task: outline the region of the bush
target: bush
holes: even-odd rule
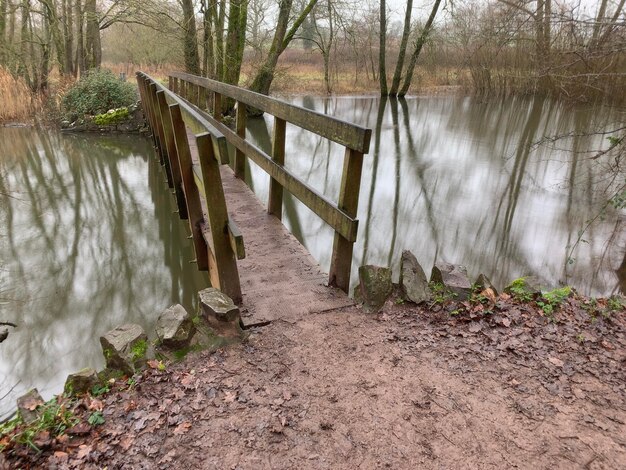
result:
[[[94,69],[90,71],[71,87],[63,97],[62,104],[66,118],[72,121],[85,115],[95,115],[104,114],[109,110],[129,106],[137,100],[137,92],[135,86],[129,83],[120,81],[111,71]]]

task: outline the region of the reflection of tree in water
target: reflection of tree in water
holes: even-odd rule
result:
[[[165,194],[166,198],[153,215],[147,183],[145,155],[153,154],[146,140],[135,138],[100,138],[59,135],[20,129],[4,129],[0,144],[0,187],[2,234],[0,238],[0,259],[5,263],[0,290],[10,291],[10,302],[1,305],[1,315],[19,324],[18,330],[2,345],[0,367],[3,373],[27,387],[35,381],[45,390],[49,382],[63,380],[62,374],[84,366],[97,366],[101,360],[97,343],[98,336],[114,326],[131,321],[150,326],[160,311],[172,301],[184,300],[187,307],[191,307],[194,292],[203,285],[198,276],[183,280],[180,247],[185,244],[183,226],[171,215],[172,205],[163,185],[152,184],[150,192]],[[0,394],[11,383],[0,385]],[[157,221],[166,228],[156,230]]]

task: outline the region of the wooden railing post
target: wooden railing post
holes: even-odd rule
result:
[[[244,103],[238,101],[236,105],[236,134],[244,140],[246,137],[246,107]],[[245,181],[245,153],[237,148],[235,152],[234,167],[234,172],[236,177]]]
[[[165,138],[162,120],[157,99],[157,88],[155,83],[151,83],[149,86],[152,105],[154,112],[156,128],[159,142],[160,156],[161,156],[160,163],[165,166],[168,187],[173,188],[173,184],[171,172],[169,165],[169,158],[167,154],[167,148],[165,142]]]
[[[158,155],[158,140],[156,132],[153,114],[153,110],[151,108],[151,102],[149,94],[148,83],[147,79],[142,76],[138,76],[139,89],[140,89],[142,105],[147,122],[150,128],[152,140],[154,145],[157,150],[157,157]]]
[[[222,95],[219,93],[215,92],[214,94],[213,92],[213,115],[214,119],[220,122],[222,122]]]
[[[167,153],[165,165],[167,170],[170,172],[180,218],[187,219],[187,207],[184,198],[185,198],[182,186],[181,174],[178,155],[172,126],[172,121],[164,91],[157,91],[157,99],[164,133],[164,137]]]
[[[209,251],[209,275],[212,286],[220,289],[237,304],[241,303],[242,298],[235,253],[232,248],[228,231],[228,216],[218,160],[214,154],[212,138],[208,132],[196,136],[196,140],[202,175],[208,211],[208,222],[211,235],[213,252]]]
[[[363,153],[357,151],[346,147],[338,205],[339,209],[343,210],[346,214],[354,219],[357,215],[363,159]],[[329,285],[335,286],[348,293],[350,285],[350,279],[351,265],[353,250],[353,242],[346,239],[335,231],[329,276]]]
[[[198,106],[201,110],[205,111],[208,109],[207,106],[207,97],[206,88],[202,87],[198,87],[199,91],[198,96]]]
[[[276,117],[274,119],[272,150],[272,159],[279,165],[284,165],[285,151],[286,121]],[[282,219],[282,210],[283,188],[281,184],[273,178],[270,181],[268,205],[268,213],[275,215],[277,218]]]
[[[173,104],[169,106],[173,132],[178,156],[182,183],[184,190],[189,224],[192,235],[192,239],[195,251],[198,269],[204,271],[208,271],[208,254],[207,245],[202,233],[202,226],[204,218],[199,191],[194,180],[192,158],[187,135],[185,124],[178,104]]]
[[[155,147],[157,151],[157,155],[161,164],[163,164],[162,145],[162,141],[160,136],[158,122],[158,118],[156,114],[155,99],[156,87],[148,80],[146,83],[146,89],[147,101],[150,112],[151,118],[151,127],[155,142]]]

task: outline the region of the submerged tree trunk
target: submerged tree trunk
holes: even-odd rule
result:
[[[412,4],[414,0],[407,0],[403,33],[401,41],[399,53],[390,91],[389,92],[389,96],[396,96],[400,85],[405,56],[411,29]]]
[[[402,87],[398,95],[401,97],[405,96],[410,86],[416,64],[422,49],[432,30],[432,26],[442,0],[435,0],[434,4],[429,17],[422,31],[415,44],[415,48],[411,56]]]

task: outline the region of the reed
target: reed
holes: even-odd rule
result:
[[[31,91],[23,80],[15,77],[0,65],[0,123],[15,122],[19,122],[24,123],[33,121],[37,110],[41,108],[41,99]]]

